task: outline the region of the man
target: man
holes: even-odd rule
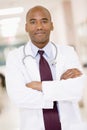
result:
[[[73,48],[68,46],[60,45],[55,45],[54,43],[50,42],[50,34],[53,29],[53,25],[50,13],[47,9],[41,6],[35,6],[29,10],[26,16],[26,23],[25,28],[28,33],[31,40],[24,46],[21,47],[11,52],[8,56],[6,64],[6,81],[8,94],[12,100],[16,103],[20,110],[21,126],[20,130],[76,130],[83,130],[83,129],[80,117],[78,110],[78,101],[80,100],[83,87],[84,77],[82,73],[82,70],[77,56]],[[52,123],[50,117],[50,121],[45,121],[44,114],[44,110],[49,110],[45,114],[49,119],[50,115],[51,115],[50,111],[51,109],[53,113],[54,107],[54,102],[58,108],[54,111],[57,111],[57,113],[52,115]],[[51,71],[50,73],[52,74],[51,78],[49,80],[48,72],[46,73],[45,63],[48,64]],[[44,63],[42,63],[42,59],[44,60],[45,57],[44,65],[42,66],[40,65]],[[58,119],[55,119],[54,115],[56,116],[57,114]],[[46,127],[46,123],[48,123],[48,128]],[[45,54],[39,54],[43,52]],[[55,124],[54,126],[55,121],[57,123]],[[56,125],[57,124],[58,128]]]

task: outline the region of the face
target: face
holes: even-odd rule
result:
[[[43,48],[49,41],[50,33],[52,29],[53,31],[53,25],[51,21],[51,17],[49,13],[46,9],[39,7],[31,9],[29,13],[28,12],[26,20],[26,24],[25,28],[28,33],[33,44],[37,46],[39,48]]]

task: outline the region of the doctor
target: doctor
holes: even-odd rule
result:
[[[53,104],[55,100],[58,103],[57,108],[59,112],[59,116],[61,125],[61,130],[84,130],[84,128],[83,124],[81,120],[78,106],[78,102],[81,98],[84,80],[84,76],[83,76],[81,67],[77,56],[76,53],[72,47],[68,46],[55,44],[50,41],[50,33],[53,29],[53,24],[51,18],[50,12],[45,8],[41,6],[35,6],[29,10],[26,16],[26,23],[25,28],[29,35],[31,40],[25,45],[9,53],[6,63],[6,81],[7,91],[9,96],[14,103],[19,107],[20,113],[20,130],[46,130],[45,126],[42,109],[53,109]],[[41,81],[39,66],[40,54],[39,56],[38,50],[44,50],[45,53],[43,55],[44,57],[47,61],[50,67],[53,79],[53,81]],[[56,130],[60,130],[59,128]]]

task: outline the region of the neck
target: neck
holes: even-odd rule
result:
[[[49,42],[40,42],[38,43],[32,42],[35,46],[41,49],[45,47],[48,43]]]

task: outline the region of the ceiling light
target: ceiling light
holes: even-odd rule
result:
[[[20,18],[18,17],[14,17],[16,18],[10,18],[4,19],[0,21],[1,28],[1,32],[3,37],[8,37],[15,36],[17,31],[18,25],[20,21]]]
[[[0,15],[5,15],[16,14],[21,13],[25,10],[24,9],[23,7],[17,7],[15,8],[10,8],[4,9],[0,9]]]
[[[20,17],[14,17],[12,18],[8,18],[0,20],[0,24],[2,25],[15,23],[19,23],[20,21]]]

